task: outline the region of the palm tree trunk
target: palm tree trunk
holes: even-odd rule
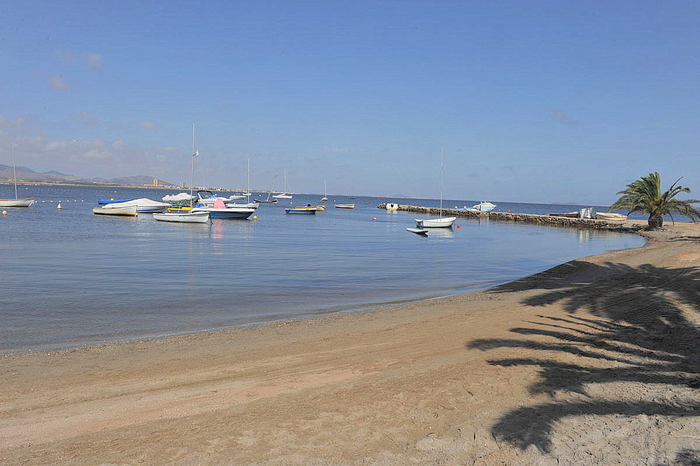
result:
[[[652,214],[649,216],[648,223],[648,228],[651,229],[662,228],[663,226],[663,219],[662,215],[657,215]]]

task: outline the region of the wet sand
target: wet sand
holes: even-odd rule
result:
[[[536,275],[489,290],[369,312],[154,340],[144,340],[63,351],[0,355],[0,464],[171,465],[375,465],[442,464],[497,465],[613,464],[636,465],[700,465],[700,225],[678,224],[652,234],[646,247],[579,259]]]

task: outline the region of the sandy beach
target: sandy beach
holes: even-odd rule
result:
[[[153,340],[144,340],[63,351],[0,355],[0,463],[10,465],[525,465],[700,465],[700,225],[670,223],[664,231],[648,233],[649,243],[642,248],[579,259],[534,276],[484,291],[367,312]]]

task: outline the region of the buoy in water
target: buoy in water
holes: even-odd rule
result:
[[[253,219],[256,220],[259,218],[257,216],[253,216]]]
[[[57,209],[62,209],[62,204],[61,206],[60,200],[57,206]]]
[[[378,219],[375,217],[374,216],[371,220],[375,221],[376,220]]]
[[[2,215],[7,215],[7,211],[3,210],[2,213]]]
[[[461,229],[461,225],[457,225],[458,230],[460,227]]]

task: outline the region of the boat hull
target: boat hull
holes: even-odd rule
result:
[[[29,207],[35,203],[35,198],[19,198],[17,199],[0,199],[0,207]]]
[[[451,228],[456,220],[456,217],[442,217],[444,218],[426,219],[415,219],[418,228]]]
[[[158,221],[170,222],[185,223],[207,223],[210,217],[209,213],[205,212],[169,212],[165,213],[154,213],[153,218]]]
[[[208,212],[210,219],[246,219],[255,213],[255,209],[247,208],[229,208],[197,207],[191,210],[192,213],[201,212]]]
[[[288,214],[294,214],[311,215],[315,215],[316,211],[316,209],[304,208],[289,208],[284,210]]]
[[[600,220],[611,221],[623,221],[627,220],[627,216],[622,214],[602,212],[597,212],[596,215],[596,219]]]
[[[335,204],[334,206],[335,208],[346,209],[353,209],[355,208],[355,204]]]
[[[96,207],[92,209],[93,213],[97,215],[127,216],[137,216],[138,214],[136,206],[132,206],[114,207],[111,206],[107,207]]]
[[[138,213],[148,213],[163,212],[168,209],[172,205],[169,203],[156,201],[145,198],[140,198],[127,201],[115,202],[110,202],[104,206],[109,207],[124,207],[135,206]]]

